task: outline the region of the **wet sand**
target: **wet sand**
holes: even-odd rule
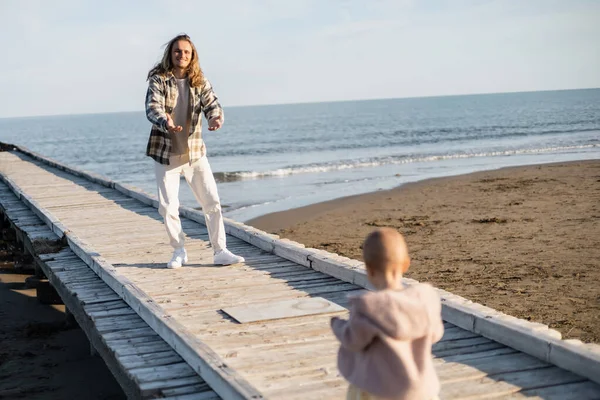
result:
[[[90,355],[90,346],[85,333],[75,325],[67,325],[64,305],[49,305],[40,303],[36,297],[36,290],[27,288],[24,280],[33,274],[32,266],[15,247],[14,241],[6,238],[11,236],[7,229],[2,229],[0,243],[0,399],[17,399],[38,400],[58,399],[122,400],[127,398],[100,357]]]
[[[361,245],[365,236],[376,227],[394,227],[406,236],[413,262],[407,276],[436,286],[514,316],[543,323],[561,331],[564,337],[600,343],[600,160],[508,168],[412,183],[391,190],[344,198],[256,218],[247,224],[304,244],[361,260]]]

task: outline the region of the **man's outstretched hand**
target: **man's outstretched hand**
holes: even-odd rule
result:
[[[219,117],[213,118],[212,118],[208,121],[209,127],[207,128],[211,131],[214,131],[219,129],[222,125],[223,124],[223,120],[220,115]]]
[[[182,126],[175,126],[173,122],[172,117],[168,114],[166,115],[167,119],[167,126],[166,124],[167,130],[171,133],[175,133],[180,132],[184,129],[183,128]]]

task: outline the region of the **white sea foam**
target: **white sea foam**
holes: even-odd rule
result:
[[[297,174],[318,173],[350,169],[375,167],[387,165],[402,164],[439,161],[443,160],[475,158],[504,156],[558,152],[574,150],[580,150],[594,148],[599,148],[600,144],[589,144],[585,145],[554,147],[549,147],[533,149],[521,149],[474,153],[461,153],[438,155],[430,155],[417,157],[403,156],[393,156],[355,160],[341,160],[337,162],[329,163],[316,163],[300,166],[292,166],[273,170],[261,171],[247,171],[219,172],[215,173],[216,180],[222,182],[280,177],[284,177]]]

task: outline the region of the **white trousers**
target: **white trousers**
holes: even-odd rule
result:
[[[194,162],[190,165],[187,153],[186,155],[170,157],[170,165],[165,165],[155,162],[155,171],[159,200],[159,213],[163,218],[171,246],[176,249],[183,247],[185,238],[182,229],[179,214],[179,198],[180,176],[183,174],[195,197],[202,207],[211,244],[215,253],[226,248],[226,237],[220,202],[214,177],[206,156]]]

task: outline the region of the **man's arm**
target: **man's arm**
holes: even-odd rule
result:
[[[208,80],[206,80],[204,85],[200,99],[204,114],[206,118],[209,123],[209,130],[214,130],[219,129],[222,125],[224,121],[224,115],[223,110],[213,89],[212,86]]]
[[[154,75],[149,80],[149,85],[146,96],[145,105],[147,119],[152,123],[160,128],[165,133],[169,132],[167,125],[167,115],[165,109],[165,95],[164,88],[160,81],[158,76]]]

